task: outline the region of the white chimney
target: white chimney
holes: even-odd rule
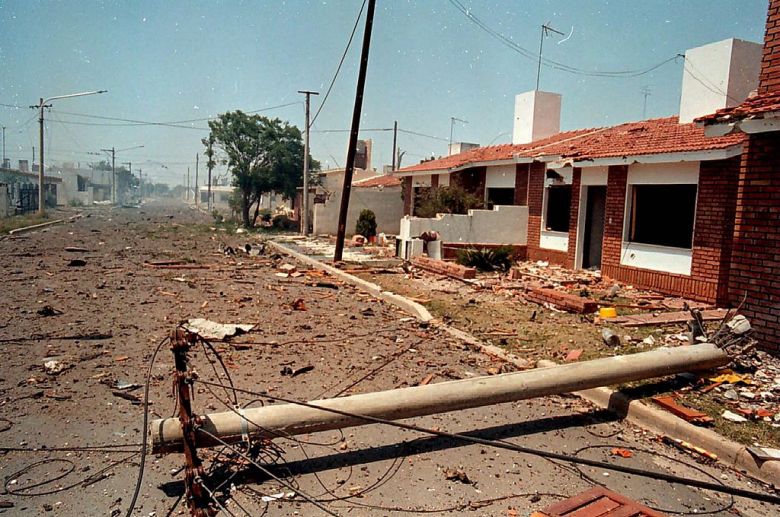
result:
[[[713,113],[719,109],[734,106],[745,100],[758,85],[758,81],[763,47],[757,43],[732,38],[686,50],[682,86],[679,117],[679,123],[689,123],[698,117]]]
[[[475,143],[461,142],[454,142],[449,144],[448,149],[448,156],[462,153],[479,147],[479,144]]]
[[[515,108],[512,144],[525,144],[557,134],[560,130],[560,120],[562,96],[559,94],[535,90],[519,94],[515,98]]]

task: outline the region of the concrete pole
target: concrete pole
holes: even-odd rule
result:
[[[196,153],[195,176],[195,185],[194,189],[195,195],[195,203],[196,209],[199,209],[200,196],[198,191],[199,175],[199,153]]]
[[[712,343],[672,348],[661,348],[647,352],[493,376],[475,378],[318,401],[312,403],[319,406],[382,419],[397,420],[577,391],[690,371],[704,370],[726,365],[731,361],[727,355]],[[244,419],[233,411],[202,416],[204,430],[229,443],[241,441],[243,433],[266,438],[273,438],[279,435],[297,435],[369,424],[365,420],[292,404],[283,404],[243,410]],[[149,428],[153,453],[179,452],[182,446],[182,427],[177,417],[152,421]],[[197,446],[213,446],[218,444],[201,433]]]
[[[310,222],[309,219],[309,165],[310,143],[310,99],[311,95],[319,95],[318,92],[303,90],[297,92],[305,95],[305,129],[304,152],[303,177],[302,207],[301,212],[301,234],[307,237]]]
[[[39,199],[38,216],[45,216],[45,201],[44,168],[44,110],[45,106],[44,99],[40,97],[39,132],[40,141],[39,146],[40,155],[39,168]],[[34,163],[34,151],[33,153],[33,162],[30,167],[32,167]]]

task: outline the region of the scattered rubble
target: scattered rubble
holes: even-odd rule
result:
[[[202,338],[223,341],[227,338],[250,332],[255,326],[251,324],[224,324],[215,322],[201,318],[188,319],[185,328],[192,332],[199,334]]]

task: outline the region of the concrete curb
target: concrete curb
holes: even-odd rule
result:
[[[18,228],[11,230],[7,233],[7,236],[11,236],[24,233],[51,226],[58,224],[62,224],[67,222],[71,222],[84,216],[81,212],[75,215],[67,218],[59,219],[25,227]]]
[[[362,290],[399,308],[409,313],[422,322],[428,323],[434,320],[433,317],[424,306],[392,292],[384,290],[379,286],[350,274],[346,273],[335,267],[308,256],[304,254],[293,250],[277,242],[269,240],[265,242],[278,252],[291,256],[298,261],[317,269],[323,270],[340,279],[357,287]]]
[[[708,429],[695,426],[671,414],[649,406],[637,400],[631,400],[621,393],[606,387],[574,392],[574,394],[595,405],[615,412],[619,417],[647,430],[689,442],[716,454],[721,462],[775,487],[780,486],[780,461],[767,461],[760,463],[747,451],[745,446],[729,440]],[[527,360],[510,353],[498,347],[484,343],[468,333],[435,320],[425,307],[404,297],[388,291],[383,291],[380,286],[366,281],[272,241],[266,241],[275,249],[315,268],[327,271],[333,275],[359,288],[404,310],[424,322],[430,323],[470,345],[478,348],[486,354],[509,362],[522,369],[529,368],[531,363]],[[548,360],[539,360],[536,367],[549,367],[558,364]]]
[[[631,400],[622,393],[606,387],[602,387],[576,392],[574,394],[598,406],[612,411],[634,424],[651,431],[689,442],[717,455],[720,461],[772,486],[780,486],[780,461],[771,461],[759,462],[748,452],[745,446],[729,440],[709,429],[697,427],[674,415],[647,405],[638,400]],[[537,366],[542,367],[554,366],[558,364],[548,360],[539,360]]]

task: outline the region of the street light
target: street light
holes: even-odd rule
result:
[[[45,99],[40,97],[39,104],[30,106],[32,109],[39,109],[40,141],[39,187],[39,201],[38,214],[41,216],[45,215],[44,177],[44,108],[52,106],[48,103],[54,100],[76,97],[99,94],[106,93],[108,90],[100,90],[50,97]]]
[[[115,163],[115,156],[117,152],[121,152],[131,150],[142,148],[145,146],[143,145],[135,146],[117,150],[113,147],[109,149],[101,149],[102,152],[110,153],[111,158],[112,172],[112,202],[116,204],[118,195],[116,182]]]

